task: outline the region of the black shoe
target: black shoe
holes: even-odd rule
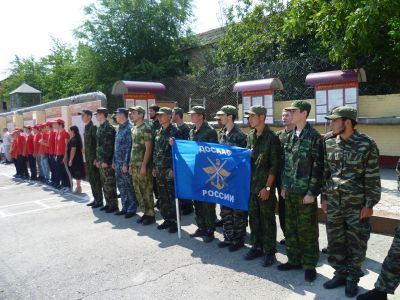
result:
[[[358,292],[358,283],[356,282],[351,280],[347,280],[346,282],[345,293],[346,297],[352,298],[356,296]]]
[[[188,207],[190,208],[186,208],[182,209],[182,215],[188,215],[193,213],[194,211],[193,207]]]
[[[136,212],[134,211],[130,212],[126,212],[125,214],[125,217],[126,219],[134,217],[136,214]]]
[[[263,251],[261,249],[254,247],[252,247],[247,253],[244,257],[245,260],[252,260],[262,256],[263,255]]]
[[[230,246],[233,244],[229,241],[227,241],[223,240],[225,241],[221,241],[216,245],[220,248],[225,248]]]
[[[341,277],[335,276],[333,278],[327,281],[323,284],[323,287],[326,289],[333,289],[346,284],[346,279]]]
[[[113,207],[115,208],[109,207],[108,207],[105,212],[108,213],[113,213],[117,211],[118,211],[118,207]]]
[[[145,218],[145,215],[144,215],[140,217],[139,217],[136,222],[137,223],[139,224],[143,222]]]
[[[178,231],[177,224],[175,223],[173,223],[169,226],[168,231],[170,233],[176,233]]]
[[[294,265],[287,262],[288,263],[281,264],[277,266],[277,269],[280,271],[287,271],[296,269],[300,269],[303,267],[300,265]]]
[[[219,219],[215,220],[215,226],[218,227],[222,227],[223,226],[223,222],[222,219]]]
[[[199,228],[192,234],[190,234],[190,237],[201,237],[205,235],[206,234],[204,230]]]
[[[362,294],[357,297],[357,300],[387,300],[387,293],[374,289],[372,290],[365,292],[367,293]]]
[[[244,242],[236,242],[232,243],[229,247],[229,250],[230,252],[234,252],[238,250],[244,246]]]
[[[93,201],[89,203],[85,206],[91,206],[92,207],[96,205],[96,203],[97,202]]]
[[[103,205],[99,203],[95,203],[92,207],[93,208],[101,208],[102,206]]]
[[[316,277],[316,270],[314,269],[306,269],[305,272],[305,281],[310,282],[311,282],[315,281]]]
[[[213,241],[214,239],[214,231],[207,231],[203,237],[203,242],[205,243],[209,243]]]
[[[115,213],[115,215],[120,216],[124,215],[127,213],[124,211],[119,211]]]
[[[285,245],[285,239],[281,239],[283,240],[279,240],[281,241],[279,242],[281,245]]]
[[[154,224],[155,222],[155,217],[153,216],[145,216],[144,220],[142,221],[142,225],[146,226],[147,225]]]
[[[275,254],[266,254],[264,257],[262,265],[264,267],[269,267],[273,265],[276,260]]]
[[[166,229],[170,226],[169,222],[165,221],[163,223],[157,226],[157,229],[162,230]]]
[[[109,207],[106,205],[102,207],[99,209],[102,211],[108,210]]]

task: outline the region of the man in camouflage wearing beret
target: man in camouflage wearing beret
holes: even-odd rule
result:
[[[129,107],[131,119],[135,125],[132,129],[132,145],[130,171],[133,179],[134,187],[139,205],[143,212],[143,215],[136,222],[145,226],[155,223],[155,217],[153,191],[152,160],[153,138],[150,124],[144,120],[145,112],[144,108],[140,106]]]
[[[249,124],[252,129],[247,136],[247,148],[252,149],[251,166],[251,190],[249,208],[250,240],[252,247],[244,257],[248,261],[264,255],[263,264],[264,267],[270,267],[276,260],[276,238],[277,230],[276,226],[275,209],[277,201],[275,193],[276,178],[279,174],[279,169],[281,156],[280,143],[278,137],[270,130],[269,126],[265,124],[266,108],[262,106],[251,106],[247,115],[249,120]]]
[[[85,124],[84,131],[84,148],[88,179],[90,184],[92,193],[95,200],[87,205],[93,208],[102,207],[103,205],[103,196],[100,177],[99,169],[95,165],[96,155],[97,139],[96,134],[97,130],[97,126],[94,125],[92,121],[92,111],[88,110],[84,110],[80,113],[83,123]]]
[[[189,236],[194,237],[203,237],[203,241],[207,243],[211,242],[214,238],[215,224],[216,217],[215,208],[215,204],[207,202],[194,201],[195,211],[196,217],[196,221],[198,228],[194,233]],[[205,108],[201,106],[193,106],[191,110],[187,113],[191,115],[191,120],[194,126],[191,130],[188,138],[192,141],[215,143],[218,143],[217,133],[208,123],[205,118],[206,115]]]
[[[321,136],[307,121],[311,108],[310,102],[298,100],[293,102],[291,106],[286,108],[286,110],[292,111],[292,121],[295,126],[294,130],[290,133],[284,146],[284,165],[282,175],[282,190],[281,195],[284,199],[285,203],[286,226],[285,231],[285,245],[288,258],[288,262],[278,266],[278,270],[283,271],[303,268],[305,271],[305,280],[312,283],[316,278],[316,267],[319,257],[319,247],[318,238],[319,234],[318,223],[318,213],[317,198],[320,193],[322,181],[323,165],[323,146]]]
[[[243,247],[246,235],[247,220],[248,216],[246,211],[237,210],[221,205],[221,216],[223,224],[223,229],[224,241],[219,242],[218,247],[222,248],[229,247],[230,252],[236,251]],[[238,114],[236,107],[229,105],[224,105],[216,114],[224,128],[219,131],[218,136],[219,143],[229,145],[245,148],[247,144],[247,137],[234,122]]]
[[[189,138],[190,128],[183,120],[183,109],[178,107],[174,107],[173,109],[172,120],[176,125],[180,131],[181,139],[186,140],[190,139]],[[179,199],[180,203],[180,207],[182,212],[182,215],[186,215],[190,214],[194,211],[193,206],[193,201],[188,199]]]
[[[95,116],[100,125],[97,130],[96,137],[97,137],[96,154],[96,165],[100,172],[100,177],[106,203],[107,204],[100,209],[105,211],[108,213],[116,212],[118,209],[118,203],[116,189],[116,183],[115,172],[112,166],[112,162],[114,151],[115,137],[116,133],[114,128],[107,119],[108,110],[102,107],[97,109]]]
[[[281,144],[281,150],[283,154],[283,148],[287,140],[289,135],[294,129],[294,125],[292,122],[292,112],[284,109],[283,108],[281,117],[284,128],[276,132]],[[277,185],[279,201],[278,202],[278,209],[279,221],[281,229],[285,236],[285,202],[281,195],[281,173],[277,178]],[[284,239],[279,242],[282,244],[286,243]],[[280,169],[282,172],[282,165]]]
[[[341,106],[333,110],[331,114],[325,117],[330,121],[331,130],[337,136],[325,140],[324,178],[323,191],[324,198],[321,206],[327,213],[328,261],[335,270],[335,276],[324,284],[325,288],[330,289],[345,285],[345,295],[353,298],[358,292],[358,283],[363,274],[361,267],[366,255],[367,245],[370,235],[370,218],[373,213],[373,207],[379,202],[381,194],[381,186],[379,170],[379,151],[375,142],[368,136],[360,133],[355,129],[357,113],[356,109],[346,106]]]
[[[158,190],[159,190],[160,212],[164,220],[165,221],[156,228],[162,230],[168,228],[169,233],[173,233],[177,232],[177,223],[175,194],[173,176],[172,149],[170,139],[179,138],[180,136],[179,130],[176,125],[171,123],[172,113],[172,109],[167,107],[163,107],[157,112],[161,127],[156,133],[154,141],[153,164],[153,176],[157,178]]]

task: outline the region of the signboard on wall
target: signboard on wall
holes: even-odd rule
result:
[[[148,111],[149,107],[152,105],[156,104],[156,95],[147,93],[127,93],[129,94],[124,94],[125,103],[125,107],[128,108],[134,106],[140,106],[144,108],[146,112],[145,117],[145,119],[149,120]]]
[[[33,112],[27,112],[23,113],[23,120],[24,126],[33,126],[34,124],[33,116]]]
[[[272,89],[269,90],[264,90],[244,92],[242,93],[243,113],[243,122],[248,122],[248,120],[244,118],[245,113],[249,111],[250,107],[260,105],[266,107],[266,112],[267,110],[265,122],[267,124],[274,124],[274,94]]]
[[[347,105],[353,107],[357,109],[358,105],[358,81],[349,82],[334,84],[320,84],[315,86],[315,93],[316,117],[315,119],[316,123],[325,123],[326,121],[325,116],[333,109],[339,106]]]
[[[83,144],[84,142],[83,136],[85,124],[82,121],[81,116],[77,114],[85,109],[94,112],[98,109],[97,108],[101,107],[101,100],[97,100],[95,101],[87,102],[83,103],[75,104],[69,106],[69,110],[71,114],[72,118],[72,125],[74,125],[78,127],[82,139]],[[93,114],[92,120],[93,124],[97,126],[99,125],[99,124],[95,116]]]

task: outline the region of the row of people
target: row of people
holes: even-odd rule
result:
[[[81,190],[80,180],[85,179],[85,172],[82,151],[82,141],[77,126],[71,126],[67,132],[64,127],[64,122],[61,118],[56,120],[47,122],[31,126],[24,126],[23,129],[16,128],[10,133],[11,139],[11,145],[9,151],[10,157],[14,163],[16,170],[15,177],[35,181],[40,181],[63,191],[70,191],[72,187],[72,183],[71,176],[77,180],[77,186],[74,192],[79,194]]]

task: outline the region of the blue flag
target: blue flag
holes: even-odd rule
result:
[[[183,199],[189,199],[207,202],[217,203],[232,208],[247,211],[250,192],[250,188],[251,168],[250,164],[251,150],[227,145],[183,140],[175,140],[173,147],[173,160],[174,180],[176,197]]]

